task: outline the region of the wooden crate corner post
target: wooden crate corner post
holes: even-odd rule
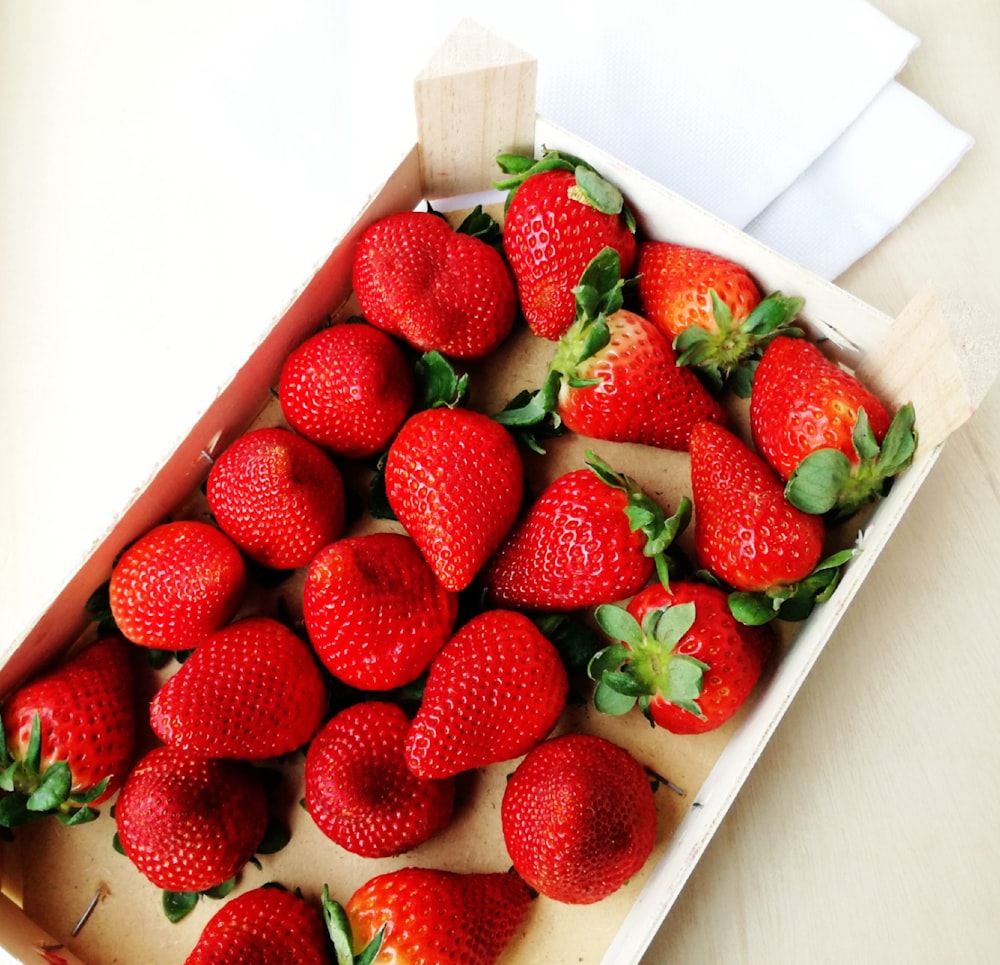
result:
[[[425,197],[430,200],[472,194],[486,190],[500,175],[495,156],[505,150],[531,155],[534,151],[535,99],[537,60],[471,20],[463,20],[432,57],[414,83],[420,165]]]

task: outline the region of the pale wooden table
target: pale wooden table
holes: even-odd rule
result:
[[[1000,385],[995,385],[977,414],[949,443],[878,565],[817,663],[644,959],[651,965],[790,965],[794,963],[994,963],[1000,960],[1000,825],[996,815],[1000,783],[1000,577]],[[1000,9],[994,0],[877,0],[875,5],[922,39],[899,79],[978,142],[951,176],[885,241],[837,281],[876,307],[895,314],[927,279],[999,311],[1000,287]]]
[[[995,387],[973,420],[952,439],[867,584],[816,666],[645,958],[650,965],[783,965],[802,962],[983,963],[1000,961],[1000,823],[995,818],[1000,782],[995,736],[1000,730],[1000,590],[994,566],[1000,544],[1000,387]],[[6,288],[0,358],[4,429],[0,482],[1,637],[6,639],[38,611],[128,493],[152,463],[145,433],[115,434],[115,412],[135,404],[117,390],[136,387],[136,374],[118,369],[92,345],[84,321],[141,368],[149,438],[169,439],[193,420],[172,402],[184,381],[211,385],[205,372],[160,370],[182,358],[170,338],[171,314],[181,327],[185,305],[165,290],[136,291],[136,272],[152,257],[184,264],[187,252],[162,248],[190,204],[210,223],[218,199],[213,194],[175,199],[177,211],[159,210],[150,237],[112,239],[122,213],[85,200],[87,179],[65,185],[57,177],[59,137],[47,157],[45,116],[8,116],[5,133],[23,138],[53,167],[37,171],[39,185],[66,190],[45,196],[33,212],[6,207],[2,252],[21,268],[39,272],[34,288]],[[884,311],[895,314],[928,279],[988,307],[1000,306],[1000,176],[1000,10],[996,0],[876,0],[876,6],[922,39],[900,79],[978,141],[953,174],[896,232],[839,280],[845,287]],[[33,43],[77,66],[86,36],[62,35],[60,21],[37,17],[19,49],[6,48],[7,82],[19,77],[43,98],[47,65],[31,61]],[[257,281],[252,273],[218,277],[205,238],[183,239],[197,254],[195,280],[226,309]],[[309,244],[290,236],[273,253],[287,256],[288,266],[268,266],[279,294],[298,282]],[[92,300],[121,310],[119,317],[83,320],[59,289],[93,295],[90,286],[108,286]],[[228,244],[246,247],[246,265],[254,264],[253,235],[272,221],[228,229]],[[86,125],[103,116],[96,108],[74,133],[78,147],[114,132]],[[125,165],[118,198],[124,206],[135,188]],[[93,212],[95,235],[64,221]],[[41,265],[19,255],[23,249],[48,253],[53,260]],[[85,439],[88,425],[104,426],[102,442]],[[17,404],[41,384],[32,412]],[[204,8],[206,36],[219,26]],[[176,145],[151,143],[161,158]],[[214,303],[190,306],[210,318]],[[117,25],[92,24],[95,37]],[[133,65],[142,81],[140,49]],[[307,239],[319,251],[325,239]],[[119,258],[112,268],[97,259]]]

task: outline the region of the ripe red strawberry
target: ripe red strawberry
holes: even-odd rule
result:
[[[763,299],[757,284],[743,265],[704,249],[656,240],[642,242],[637,257],[637,289],[641,312],[665,333],[680,353],[680,363],[695,367],[717,387],[728,382],[740,396],[748,396],[754,363],[770,340],[779,332],[790,329],[792,321],[802,306],[802,300],[774,293]]]
[[[816,600],[823,599],[836,583],[839,565],[851,555],[850,550],[821,560],[826,535],[822,517],[802,512],[786,500],[782,483],[767,462],[731,431],[711,423],[696,425],[691,438],[691,479],[695,516],[694,545],[700,564],[733,589],[749,594],[765,594],[770,600],[753,620],[758,622],[779,612],[788,619],[802,618]],[[743,623],[751,619],[749,612],[737,614]]]
[[[414,373],[400,347],[385,331],[360,322],[330,326],[314,334],[289,354],[280,373],[278,395],[284,417],[292,428],[338,457],[358,459],[381,453],[411,410],[415,393]]]
[[[543,742],[525,757],[507,782],[501,805],[501,824],[507,850],[517,873],[541,894],[563,903],[586,904],[597,902],[618,890],[644,866],[656,842],[656,808],[650,780],[642,765],[624,748],[596,734],[569,733]]]
[[[527,616],[510,610],[486,610],[465,623],[432,662],[421,703],[406,736],[405,756],[408,767],[422,778],[441,778],[520,756],[545,738],[554,728],[566,704],[569,678],[556,648]]]
[[[386,496],[393,512],[420,549],[441,583],[455,593],[466,588],[506,535],[519,512],[523,496],[524,470],[518,446],[507,430],[486,415],[466,408],[433,408],[420,411],[409,418],[389,447],[385,469]]]
[[[353,269],[353,285],[363,315],[370,323],[424,352],[436,350],[452,358],[468,360],[484,357],[494,351],[509,335],[518,309],[513,276],[499,251],[487,239],[499,234],[495,222],[477,210],[457,231],[437,212],[404,211],[381,218],[365,230],[358,243]]]
[[[136,738],[131,647],[118,637],[103,637],[49,671],[40,674],[15,691],[4,703],[2,714],[5,743],[0,745],[2,769],[0,776],[0,826],[13,827],[50,813],[66,824],[84,823],[98,815],[93,806],[106,801],[123,783],[134,758]]]
[[[328,937],[320,911],[303,897],[274,884],[268,884],[245,892],[228,900],[205,924],[197,943],[185,960],[184,965],[329,965]]]
[[[373,876],[353,893],[345,907],[331,901],[324,887],[325,909],[339,965],[363,961],[376,965],[442,965],[460,962],[464,965],[494,965],[520,929],[532,900],[530,888],[512,872],[464,873],[427,868],[405,867]]]
[[[303,614],[310,641],[326,668],[342,682],[361,690],[389,690],[411,683],[424,671],[452,633],[458,610],[458,597],[441,584],[411,537],[397,532],[381,532],[341,538],[320,551],[308,568],[303,589]]]
[[[206,490],[209,507],[221,529],[257,563],[275,569],[292,569],[306,565],[320,548],[340,536],[345,525],[345,497],[343,481],[339,469],[320,447],[292,431],[282,427],[269,427],[249,431],[233,442],[216,460],[208,476]]]
[[[575,291],[577,310],[575,319],[558,343],[543,386],[522,404],[509,406],[496,417],[507,425],[532,425],[549,413],[557,413],[564,427],[592,439],[643,444],[678,451],[686,451],[691,428],[700,421],[726,422],[726,412],[690,368],[678,365],[678,358],[668,338],[652,323],[641,316],[622,308],[622,281],[618,256],[612,248],[603,249],[587,266]]]
[[[582,160],[548,150],[539,161],[514,155],[502,155],[497,159],[502,170],[514,176],[495,185],[510,192],[506,207],[503,238],[504,250],[516,278],[521,307],[528,325],[535,334],[551,340],[559,339],[573,322],[575,310],[573,291],[590,260],[606,246],[617,251],[624,274],[629,273],[636,257],[635,222],[620,192]]]
[[[111,614],[120,632],[134,644],[156,649],[186,650],[195,646],[207,635],[229,622],[242,604],[246,588],[246,569],[240,552],[230,539],[217,528],[201,521],[178,520],[154,527],[125,550],[113,568],[108,589]]]
[[[201,756],[258,760],[281,756],[303,746],[317,731],[327,710],[326,686],[311,648],[287,627],[270,617],[256,616],[240,620],[206,638],[176,673],[165,682],[150,704],[150,723],[155,734],[166,744]]]
[[[452,778],[428,780],[415,776],[407,766],[403,750],[411,720],[397,703],[375,700],[358,703],[338,712],[318,733],[308,748],[305,766],[305,807],[322,832],[345,850],[366,857],[388,857],[405,853],[444,829],[451,819],[455,790]]]
[[[123,851],[141,873],[157,887],[170,892],[201,893],[217,887],[234,877],[254,854],[263,839],[268,821],[268,804],[261,773],[247,762],[212,759],[170,747],[156,747],[143,756],[131,771],[119,796],[115,811],[118,839]]]
[[[776,338],[765,351],[754,378],[750,404],[751,431],[757,450],[789,485],[786,494],[791,502],[808,512],[825,513],[835,509],[844,517],[883,494],[890,479],[909,464],[916,444],[912,406],[903,406],[893,419],[884,403],[853,374],[826,356],[817,345],[803,338]]]
[[[632,479],[621,475],[588,451],[588,468],[566,472],[546,487],[512,529],[481,574],[488,601],[494,605],[524,610],[565,611],[612,602],[632,595],[648,582],[655,568],[665,575],[665,552],[688,522],[691,502],[684,496],[670,519],[656,502],[646,496]]]
[[[600,627],[615,642],[594,656],[588,669],[597,683],[594,698],[597,709],[610,714],[624,714],[637,704],[652,723],[678,734],[704,733],[722,726],[737,712],[751,693],[774,646],[774,634],[769,626],[747,626],[738,622],[730,611],[727,593],[714,585],[675,579],[669,589],[658,583],[648,586],[631,599],[626,609],[605,604],[594,613]]]

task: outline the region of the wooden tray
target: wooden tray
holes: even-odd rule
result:
[[[500,196],[489,189],[499,150],[561,149],[586,158],[625,192],[648,235],[707,248],[745,264],[764,288],[805,298],[804,319],[840,359],[857,368],[890,403],[914,402],[921,438],[914,462],[855,535],[861,546],[834,595],[803,624],[781,626],[781,654],[739,717],[719,731],[687,739],[651,729],[641,717],[604,718],[585,707],[570,709],[561,727],[595,731],[618,741],[685,791],[681,796],[663,787],[658,791],[659,831],[655,853],[640,876],[597,906],[575,907],[535,901],[524,930],[503,958],[505,965],[638,962],[794,696],[936,459],[948,436],[974,410],[967,357],[950,342],[940,304],[931,291],[920,293],[896,321],[889,318],[534,113],[535,60],[467,21],[455,31],[415,83],[419,142],[362,208],[355,224],[303,286],[186,437],[151,474],[148,485],[109,527],[105,537],[32,627],[1,654],[0,695],[61,654],[88,631],[84,605],[91,592],[106,580],[119,550],[166,515],[196,511],[199,485],[216,455],[249,426],[282,421],[271,391],[285,355],[330,317],[353,313],[349,274],[355,240],[364,227],[389,212],[416,208],[429,199],[438,209],[457,213],[481,200],[498,216]],[[94,823],[73,829],[43,822],[18,832],[15,843],[0,848],[0,946],[22,962],[37,963],[41,946],[55,946],[66,963],[148,962],[152,948],[159,964],[182,963],[217,904],[205,899],[185,921],[171,926],[160,912],[158,892],[111,845],[113,821],[106,812]],[[316,898],[325,882],[341,900],[376,872],[410,863],[473,870],[499,870],[508,867],[496,809],[510,765],[492,767],[467,779],[457,819],[445,833],[402,858],[374,861],[350,856],[323,837],[296,803],[301,796],[300,765],[290,764],[286,792],[293,834],[291,846],[243,873],[240,890],[277,879]],[[545,459],[529,459],[529,472],[539,483],[581,463],[583,449],[590,445],[671,509],[687,487],[687,455],[566,438],[552,444]],[[521,389],[539,385],[553,346],[520,330],[477,377],[474,405],[493,412]],[[102,882],[109,892],[74,939],[72,929]],[[981,395],[996,369],[996,358],[972,360]]]

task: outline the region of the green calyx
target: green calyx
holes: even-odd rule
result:
[[[864,506],[882,497],[887,491],[892,479],[911,464],[916,449],[915,412],[912,404],[906,403],[896,412],[880,446],[872,431],[867,414],[862,407],[851,436],[856,459],[852,460],[838,449],[826,448],[815,451],[804,458],[786,482],[785,496],[794,506],[807,513],[829,516],[833,522],[844,521]]]
[[[41,721],[39,713],[34,713],[29,741],[24,758],[14,759],[10,753],[6,740],[0,741],[0,788],[4,793],[0,800],[0,827],[15,828],[53,814],[62,824],[73,825],[87,823],[95,819],[100,812],[89,806],[105,792],[110,779],[106,778],[92,788],[78,792],[72,791],[73,777],[67,761],[53,762],[43,769],[41,759]]]
[[[382,926],[366,947],[356,956],[353,951],[353,934],[349,919],[343,906],[338,902],[330,897],[328,885],[324,884],[322,894],[322,912],[327,930],[334,952],[334,965],[371,965],[381,950],[386,926]]]
[[[696,369],[716,394],[726,386],[741,398],[749,398],[756,366],[767,344],[778,335],[801,336],[802,332],[791,324],[804,305],[802,298],[785,297],[779,292],[772,293],[762,300],[744,320],[735,323],[730,308],[713,289],[709,289],[718,332],[710,332],[700,326],[691,325],[676,336],[673,344],[678,353],[678,363]]]
[[[704,720],[704,715],[697,701],[703,690],[703,676],[709,665],[690,656],[675,652],[675,648],[694,624],[696,613],[695,603],[683,603],[647,611],[641,624],[626,609],[613,605],[602,605],[595,610],[595,619],[605,635],[616,641],[594,655],[588,666],[588,675],[595,681],[594,704],[599,712],[614,715],[624,715],[637,705],[648,718],[650,698],[657,695]]]
[[[607,345],[611,337],[607,318],[623,306],[625,281],[621,278],[620,259],[616,249],[605,247],[591,260],[573,290],[576,306],[574,321],[558,342],[542,386],[532,392],[522,392],[492,418],[507,427],[542,429],[548,437],[560,434],[563,429],[558,412],[560,393],[563,387],[578,388],[596,384],[595,380],[581,376],[580,371],[584,363]],[[535,446],[537,452],[545,451]]]
[[[505,207],[505,211],[516,191],[528,178],[536,174],[554,170],[572,171],[575,175],[575,183],[570,190],[570,197],[604,214],[624,216],[629,231],[636,231],[636,221],[620,190],[604,178],[586,161],[569,153],[544,148],[541,159],[512,153],[501,153],[496,158],[498,166],[509,177],[493,182],[493,186],[499,190],[508,192]]]
[[[686,495],[680,498],[675,514],[668,517],[664,509],[644,492],[633,479],[614,470],[591,450],[587,450],[585,463],[607,485],[625,493],[627,501],[624,511],[632,531],[641,531],[646,538],[643,553],[654,560],[658,578],[664,586],[669,586],[670,564],[667,554],[677,538],[688,526],[692,515],[692,502]]]

